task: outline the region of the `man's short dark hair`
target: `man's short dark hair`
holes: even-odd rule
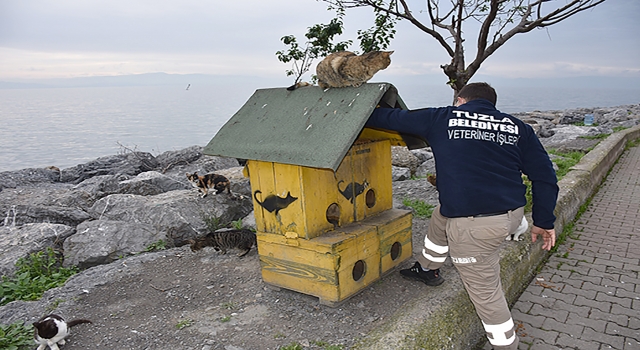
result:
[[[483,82],[479,82],[475,83],[470,83],[466,85],[462,88],[458,94],[458,96],[466,100],[467,102],[472,100],[479,99],[484,99],[489,100],[495,107],[497,100],[497,94],[494,88],[487,83]]]

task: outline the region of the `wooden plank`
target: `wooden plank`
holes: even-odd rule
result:
[[[356,208],[356,220],[361,221],[368,217],[392,208],[393,203],[392,194],[391,155],[390,145],[388,141],[379,141],[375,142],[368,142],[356,143],[353,147],[350,153],[353,159],[353,172],[354,182],[361,183],[367,182],[367,186],[362,194],[356,198],[355,204]]]
[[[319,252],[314,250],[302,248],[298,246],[285,245],[263,241],[258,236],[258,252],[260,257],[276,258],[281,260],[290,262],[292,264],[302,266],[308,265],[327,270],[337,270],[336,266],[338,266],[340,257],[332,253]]]
[[[334,229],[334,225],[327,219],[327,211],[329,206],[340,201],[339,194],[336,188],[337,179],[335,174],[332,170],[315,168],[301,167],[301,181],[303,190],[305,194],[303,205],[307,222],[304,238],[311,239],[319,236],[326,232]],[[339,224],[345,222],[343,215],[342,209],[340,209],[338,219]]]
[[[263,271],[266,270],[281,276],[289,276],[299,280],[304,280],[304,283],[317,283],[337,285],[338,281],[337,278],[336,271],[332,269],[326,269],[317,265],[301,264],[293,262],[289,260],[267,256],[260,256],[260,261]]]
[[[283,207],[276,213],[271,213],[275,220],[272,232],[277,232],[285,234],[293,232],[304,236],[305,226],[305,213],[303,203],[305,199],[300,178],[300,166],[277,163],[273,163],[273,169],[275,181],[274,194],[278,196],[283,204]]]

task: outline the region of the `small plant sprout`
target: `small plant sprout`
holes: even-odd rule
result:
[[[176,328],[180,330],[190,326],[193,324],[193,320],[189,319],[182,319],[184,320],[180,320],[176,325]]]

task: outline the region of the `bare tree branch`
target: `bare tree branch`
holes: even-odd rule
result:
[[[557,2],[549,0],[424,0],[427,11],[419,10],[416,15],[426,12],[424,22],[415,16],[406,0],[322,0],[334,6],[342,8],[370,7],[408,21],[417,28],[434,38],[445,50],[451,59],[449,63],[441,66],[456,94],[479,69],[484,61],[515,35],[529,32],[534,29],[547,27],[558,23],[583,11],[593,8],[606,0],[565,0],[557,7]],[[475,58],[465,67],[464,33],[463,23],[471,18],[481,23],[477,35]],[[420,5],[411,4],[415,7]]]

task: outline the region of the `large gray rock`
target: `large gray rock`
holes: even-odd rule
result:
[[[166,232],[157,230],[153,225],[143,223],[105,220],[97,220],[95,221],[86,221],[77,226],[76,234],[66,239],[63,246],[64,254],[64,266],[77,266],[83,269],[103,264],[107,264],[126,256],[138,253],[143,251],[152,244],[162,240],[167,241]]]
[[[219,170],[241,166],[236,158],[234,158],[202,155],[201,157],[190,162],[175,161],[161,169],[158,169],[159,172],[176,179],[186,179],[185,173],[188,172],[190,173],[197,172],[200,176],[208,173],[218,173]]]
[[[96,200],[100,199],[108,195],[113,194],[120,193],[121,186],[120,183],[132,178],[132,176],[121,174],[119,175],[101,175],[90,178],[83,181],[73,187],[74,190],[83,191],[87,193]]]
[[[62,286],[45,291],[41,299],[34,301],[14,301],[0,307],[0,319],[4,325],[20,321],[28,324],[36,321],[53,305],[63,304],[72,307],[77,299],[86,294],[92,292],[98,287],[116,280],[125,276],[136,274],[142,269],[141,265],[163,257],[169,254],[182,254],[186,248],[175,248],[171,250],[138,255],[126,258],[122,263],[117,262],[93,267],[80,272],[74,275]],[[56,314],[64,310],[57,309]],[[67,313],[72,311],[66,308]]]
[[[240,166],[217,170],[216,173],[224,176],[228,178],[230,182],[230,188],[232,192],[244,195],[251,197],[252,195],[251,187],[249,178],[245,178],[243,171],[244,167]]]
[[[418,159],[419,163],[423,163],[434,158],[433,154],[430,147],[426,147],[428,148],[424,148],[413,150],[411,150],[411,153]]]
[[[435,163],[435,159],[433,158],[424,162],[416,169],[415,176],[424,178],[431,174],[435,175],[436,173]]]
[[[195,162],[203,156],[202,151],[204,147],[198,146],[193,146],[180,150],[168,151],[161,154],[156,157],[158,171],[164,173],[175,168],[183,168],[188,166]]]
[[[627,109],[623,108],[617,108],[609,112],[595,115],[595,122],[599,123],[612,122],[623,122],[638,118],[634,114]]]
[[[15,188],[21,186],[42,184],[43,183],[52,183],[59,182],[61,174],[59,169],[54,167],[47,168],[31,168],[14,171],[0,172],[0,192],[5,188]]]
[[[402,167],[392,166],[392,181],[402,181],[409,180],[411,177],[411,172],[410,168]]]
[[[51,223],[62,224],[71,226],[75,226],[82,222],[91,218],[90,214],[80,208],[76,208],[57,206],[43,206],[21,205],[12,206],[7,212],[10,218],[13,214],[17,220],[15,222],[19,225],[31,223]]]
[[[93,198],[97,200],[111,194],[133,194],[146,196],[149,195],[154,195],[174,190],[188,189],[192,186],[184,179],[176,179],[156,171],[147,171],[134,176],[121,174],[117,175],[100,175],[87,179],[76,185],[73,189],[86,192]]]
[[[230,196],[225,193],[218,195],[211,194],[202,199],[195,190],[177,190],[153,196],[145,196],[121,194],[114,194],[101,199],[92,207],[91,212],[96,219],[107,220],[124,221],[134,223],[144,223],[152,226],[158,231],[166,232],[168,238],[174,246],[180,246],[186,244],[186,240],[208,233],[207,221],[217,218],[222,222],[229,222],[243,218],[253,210],[252,199],[244,197]]]
[[[563,145],[580,137],[589,136],[596,136],[600,134],[605,133],[599,127],[583,126],[567,125],[555,128],[553,136],[546,138],[539,139],[545,148],[557,148]]]
[[[121,174],[134,176],[142,172],[154,170],[158,164],[156,160],[150,153],[142,152],[128,152],[130,153],[101,157],[87,163],[78,165],[74,167],[68,168],[62,170],[60,178],[62,182],[67,182],[77,184],[91,177],[102,175],[117,175]]]
[[[74,190],[72,185],[66,184],[49,184],[45,183],[38,186],[31,186],[6,189],[0,193],[0,213],[4,214],[6,225],[21,225],[29,223],[55,223],[74,226],[91,217],[86,211],[92,206],[95,200],[89,193],[79,190]]]
[[[392,165],[398,167],[407,168],[411,171],[411,175],[415,174],[415,171],[420,164],[420,160],[406,147],[402,146],[392,146],[391,149]]]
[[[19,258],[23,258],[29,256],[29,254],[44,250],[48,247],[57,248],[61,247],[63,241],[74,233],[76,228],[65,225],[45,223],[34,223],[20,226],[6,226],[0,227],[0,275],[5,276],[11,275],[16,271],[15,264]]]
[[[117,193],[128,194],[134,194],[146,196],[154,195],[171,191],[188,189],[191,185],[187,184],[186,180],[180,181],[155,171],[150,171],[139,174],[134,178],[121,181],[118,185]]]

